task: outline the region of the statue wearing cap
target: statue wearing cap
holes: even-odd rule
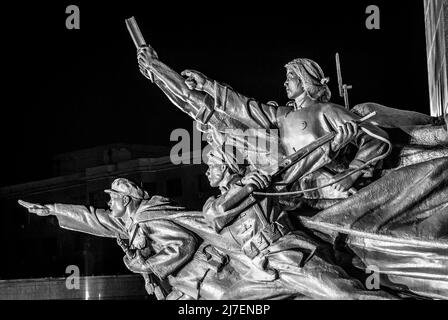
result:
[[[268,182],[258,173],[241,176],[246,169],[227,166],[222,152],[215,152],[209,158],[209,167],[216,166],[212,173],[208,173],[212,185],[221,189],[222,195],[217,198],[210,198],[204,206],[204,211],[188,211],[161,196],[151,196],[132,181],[122,178],[114,180],[110,189],[104,191],[110,195],[109,211],[80,205],[56,204],[43,205],[19,202],[31,212],[41,216],[54,215],[62,228],[104,237],[118,237],[128,240],[127,247],[136,254],[125,256],[123,260],[130,271],[137,273],[155,275],[173,289],[166,299],[176,299],[271,298],[277,296],[289,296],[305,295],[311,298],[328,297],[356,297],[357,283],[345,278],[345,283],[353,283],[349,292],[337,287],[337,279],[327,279],[319,285],[319,290],[299,290],[308,279],[317,279],[318,262],[322,267],[334,269],[334,275],[344,278],[345,274],[338,267],[324,263],[315,251],[316,245],[303,236],[289,233],[287,220],[281,220],[277,209],[266,210],[267,202],[250,197],[244,200],[245,204],[225,211],[219,209],[221,204],[246,183]],[[285,277],[285,264],[291,279]],[[314,270],[305,272],[308,265]],[[311,278],[309,272],[315,275]],[[266,262],[270,265],[267,269]]]
[[[227,205],[232,199],[245,185],[256,184],[261,190],[270,186],[270,178],[259,171],[248,171],[250,167],[232,160],[238,157],[234,154],[225,153],[220,149],[212,149],[207,156],[208,169],[207,174],[212,187],[219,187],[221,196],[208,198],[204,206],[203,211],[205,218],[219,235],[229,235],[237,242],[238,250],[226,251],[217,246],[217,251],[227,256],[228,262],[241,278],[233,282],[232,286],[224,292],[223,299],[261,299],[306,297],[312,299],[355,299],[366,298],[375,299],[393,297],[383,292],[370,292],[364,289],[360,282],[347,275],[340,267],[333,263],[330,253],[326,252],[323,243],[313,240],[307,235],[299,231],[293,231],[288,216],[272,198],[249,195],[235,205]]]
[[[104,191],[110,195],[109,210],[97,209],[81,205],[61,204],[60,203],[43,205],[28,203],[20,200],[19,203],[24,206],[32,213],[42,216],[53,215],[57,217],[60,227],[66,229],[90,234],[98,236],[114,238],[118,236],[122,242],[127,239],[127,246],[134,254],[131,259],[128,254],[123,259],[128,269],[134,272],[144,274],[152,274],[172,285],[178,283],[181,288],[181,282],[175,280],[177,272],[195,257],[202,261],[196,266],[196,283],[189,285],[194,288],[209,270],[210,265],[203,256],[213,251],[210,242],[217,242],[222,249],[230,250],[234,245],[230,237],[218,234],[208,225],[200,211],[189,211],[166,198],[157,195],[151,196],[132,181],[124,178],[119,178],[113,181],[111,188]],[[194,299],[199,297],[192,291],[184,290],[183,293],[187,292],[191,294]],[[212,292],[207,298],[219,298]],[[208,244],[201,243],[204,239],[209,239]],[[197,254],[198,246],[201,252]]]
[[[119,178],[114,180],[111,186],[111,189],[104,190],[106,193],[119,195],[122,196],[127,196],[133,199],[140,200],[148,200],[150,197],[148,193],[136,185],[136,184],[129,180],[124,178]]]

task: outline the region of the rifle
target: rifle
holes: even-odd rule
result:
[[[268,172],[273,172],[272,177],[278,176],[317,149],[332,140],[336,136],[336,132],[332,131],[317,139],[313,142],[300,149],[294,153],[284,158],[278,163],[272,165],[264,170]],[[226,201],[219,206],[223,211],[227,211],[229,209],[234,207],[252,193],[257,190],[256,186],[252,184],[246,185],[237,193],[231,198]],[[355,121],[358,124],[363,122],[369,119],[374,116],[377,112],[373,112],[360,119]],[[351,192],[356,192],[355,190],[351,190]]]

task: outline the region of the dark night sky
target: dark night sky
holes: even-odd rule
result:
[[[218,1],[179,6],[167,0],[163,6],[152,1],[133,5],[128,1],[121,3],[62,2],[57,4],[21,4],[3,11],[9,17],[6,38],[8,59],[3,60],[3,76],[7,83],[2,110],[3,161],[0,182],[1,186],[50,177],[51,157],[57,153],[116,142],[170,145],[169,137],[172,130],[180,127],[191,129],[191,120],[172,105],[158,89],[139,74],[134,46],[126,30],[124,19],[134,14],[146,39],[156,50],[163,61],[179,72],[187,68],[199,70],[212,78],[229,84],[238,91],[263,101],[275,100],[282,104],[286,102],[284,90],[284,64],[297,57],[307,57],[317,61],[330,79],[334,102],[342,104],[342,99],[338,97],[334,55],[338,51],[341,55],[344,81],[355,86],[350,93],[351,104],[373,101],[390,106],[429,113],[423,6],[423,1],[295,1],[293,6],[276,1],[272,4],[256,2],[252,6]],[[65,25],[65,7],[70,4],[78,4],[81,12],[81,30],[66,30]],[[365,26],[366,8],[370,3],[380,6],[381,30],[367,30]]]

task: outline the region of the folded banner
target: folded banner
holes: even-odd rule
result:
[[[347,244],[361,259],[366,266],[371,265],[378,267],[381,273],[387,275],[392,284],[420,294],[433,297],[448,298],[448,157],[443,157],[394,170],[368,186],[360,190],[357,194],[326,209],[311,218],[302,218],[303,223],[308,227],[331,234],[339,233],[348,234]]]

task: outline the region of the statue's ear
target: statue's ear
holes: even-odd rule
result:
[[[127,206],[130,202],[130,197],[125,195],[123,196],[122,197],[122,202],[123,206]]]
[[[227,165],[223,164],[221,164],[221,168],[223,172],[224,171],[227,169]]]

